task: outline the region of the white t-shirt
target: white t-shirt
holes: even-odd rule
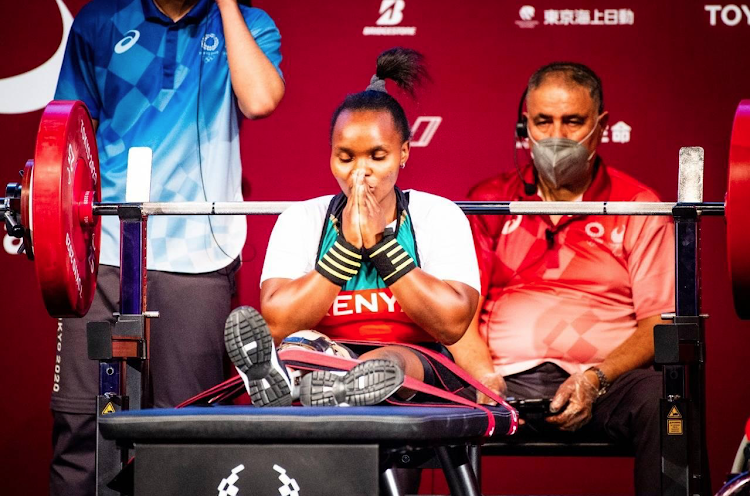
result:
[[[410,189],[408,208],[415,234],[421,270],[439,279],[461,282],[480,292],[479,270],[470,226],[467,218],[454,202],[438,196]],[[287,209],[279,216],[270,237],[260,282],[274,278],[296,279],[314,270],[317,259],[317,252],[327,211],[333,194],[297,203]]]

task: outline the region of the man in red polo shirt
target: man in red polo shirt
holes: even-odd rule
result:
[[[636,451],[635,482],[637,495],[659,493],[660,463],[658,411],[662,376],[653,370],[653,326],[661,321],[660,314],[674,311],[674,244],[672,220],[664,217],[626,216],[473,216],[472,224],[482,277],[482,296],[477,317],[459,346],[472,349],[462,365],[506,395],[518,398],[553,398],[550,409],[553,413],[542,426],[599,435],[614,441],[632,444]],[[574,201],[660,201],[654,191],[614,167],[606,165],[596,152],[608,120],[599,79],[586,65],[555,62],[541,68],[530,78],[521,128],[527,131],[533,162],[520,171],[509,172],[479,183],[470,191],[470,200]]]

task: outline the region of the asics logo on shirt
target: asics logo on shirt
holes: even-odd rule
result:
[[[126,33],[126,36],[117,43],[114,48],[114,52],[117,54],[121,54],[127,51],[137,42],[140,37],[140,32],[137,30],[131,30]]]

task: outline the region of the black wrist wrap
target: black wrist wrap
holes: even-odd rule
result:
[[[361,250],[347,242],[348,241],[340,234],[336,241],[316,264],[316,271],[335,284],[339,286],[345,285],[350,279],[358,273],[361,267],[362,259]]]
[[[378,243],[365,252],[375,267],[378,273],[388,287],[409,272],[417,267],[413,259],[398,241],[395,235],[391,234],[386,236]]]

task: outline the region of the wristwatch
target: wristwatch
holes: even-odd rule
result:
[[[599,381],[598,397],[606,393],[611,384],[607,377],[602,370],[597,367],[593,366],[589,368],[588,367],[587,371],[591,371],[595,373]]]

